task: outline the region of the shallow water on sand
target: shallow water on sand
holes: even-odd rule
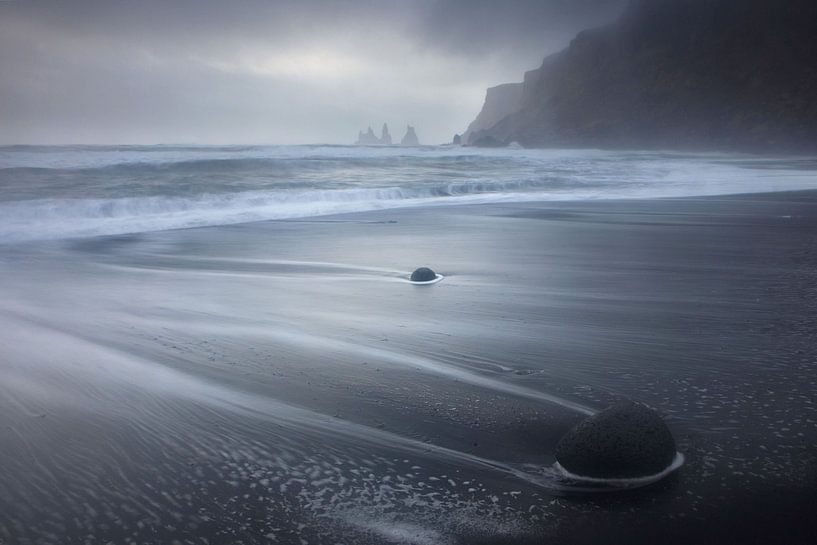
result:
[[[763,196],[751,199],[502,205],[374,212],[305,221],[272,222],[5,246],[0,253],[0,345],[3,379],[0,389],[0,539],[10,543],[337,543],[405,543],[596,542],[603,537],[624,542],[719,542],[754,532],[751,522],[737,525],[748,514],[791,543],[806,533],[797,515],[814,501],[815,455],[814,286],[817,217],[813,198]],[[621,495],[584,494],[560,488],[551,471],[555,443],[582,416],[624,397],[646,402],[665,414],[688,464],[658,485]],[[431,287],[406,282],[411,269],[428,264],[446,277]]]

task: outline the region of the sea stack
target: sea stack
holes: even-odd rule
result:
[[[374,133],[370,125],[367,132],[359,132],[358,141],[357,139],[356,145],[379,145],[380,141]]]
[[[386,123],[384,123],[382,127],[380,142],[381,145],[392,145],[392,139],[390,134]]]
[[[431,269],[426,267],[420,267],[413,272],[410,278],[411,282],[429,282],[435,280],[437,277],[436,273]]]
[[[417,136],[414,127],[409,125],[407,127],[407,131],[405,135],[401,141],[401,145],[408,146],[419,146],[420,144]]]
[[[452,144],[455,145],[461,145],[462,141],[461,135],[459,134],[455,134],[453,138]]]
[[[626,401],[614,405],[582,421],[568,432],[559,442],[556,449],[556,459],[563,469],[574,475],[599,479],[618,479],[647,477],[659,474],[672,466],[676,456],[676,446],[672,434],[662,419],[654,410],[640,403]]]

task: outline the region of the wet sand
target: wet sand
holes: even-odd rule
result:
[[[506,204],[396,210],[143,234],[0,246],[0,542],[6,544],[77,543],[450,543],[809,543],[817,524],[810,520],[817,503],[817,355],[817,192],[790,193],[692,199]],[[585,415],[624,397],[645,402],[664,414],[687,461],[681,469],[656,485],[624,493],[583,493],[562,487],[550,468],[557,439]],[[406,279],[417,266],[430,266],[446,277],[434,286],[413,286]]]

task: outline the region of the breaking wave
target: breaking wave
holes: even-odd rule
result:
[[[156,196],[108,199],[45,199],[0,203],[0,240],[10,241],[120,234],[206,226],[236,224],[256,221],[313,217],[341,213],[414,206],[532,200],[545,199],[547,195],[531,191],[523,194],[501,186],[491,188],[482,183],[411,189],[396,187],[388,188],[298,191],[294,192],[261,191],[221,194],[206,194],[190,198]]]
[[[694,155],[653,152],[606,152],[595,150],[482,150],[450,147],[400,148],[360,148],[345,146],[212,147],[112,146],[104,147],[0,147],[0,242],[120,234],[296,218],[404,207],[455,204],[611,198],[644,198],[707,195],[817,188],[817,165],[794,158],[766,158],[709,154]]]

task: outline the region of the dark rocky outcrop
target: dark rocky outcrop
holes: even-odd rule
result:
[[[658,414],[643,404],[627,401],[612,406],[597,414],[587,418],[569,431],[559,442],[556,449],[556,459],[563,468],[576,475],[597,478],[630,478],[651,476],[666,470],[673,462],[676,455],[676,446],[672,434]]]
[[[524,75],[518,110],[487,126],[473,130],[466,141],[481,145],[505,144],[516,141],[527,147],[565,146],[740,150],[751,151],[817,151],[817,30],[817,2],[810,0],[634,0],[613,25],[580,32],[566,49],[545,59],[541,67]]]
[[[501,141],[489,134],[479,134],[472,138],[471,145],[479,147],[484,147],[488,148],[495,147],[503,147],[507,146],[510,142]]]
[[[452,143],[454,145],[461,145],[462,143],[462,138],[460,134],[455,134],[453,138]]]
[[[437,277],[435,272],[429,268],[425,267],[420,267],[413,272],[410,278],[411,282],[428,282],[436,279]]]
[[[406,133],[401,141],[401,145],[408,146],[420,146],[419,140],[415,132],[415,128],[409,125],[408,124]]]

